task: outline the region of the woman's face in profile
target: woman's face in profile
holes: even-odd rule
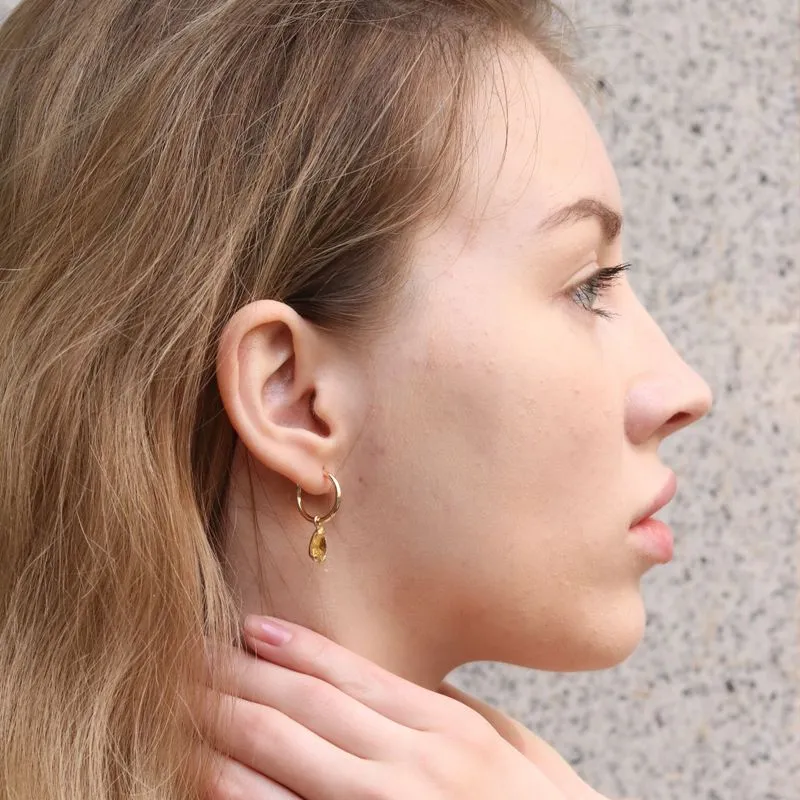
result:
[[[309,462],[308,480],[319,480],[320,464],[337,474],[345,499],[329,535],[329,563],[321,570],[302,555],[310,527],[294,512],[291,492],[277,483],[265,511],[267,531],[277,515],[286,534],[264,537],[272,552],[266,569],[280,568],[270,587],[272,613],[322,627],[339,642],[397,669],[402,652],[411,651],[446,670],[470,660],[495,660],[554,670],[594,669],[616,664],[633,652],[643,633],[644,611],[638,585],[646,570],[670,557],[670,545],[629,531],[633,523],[647,514],[674,476],[657,454],[662,439],[706,414],[712,401],[708,385],[684,363],[632,292],[623,272],[599,282],[597,272],[624,262],[620,236],[622,205],[617,179],[604,147],[581,102],[557,70],[531,49],[502,56],[475,99],[468,130],[475,135],[459,197],[444,220],[419,235],[411,254],[410,277],[395,325],[356,354],[339,352],[332,361],[304,362],[317,345],[295,349],[298,387],[286,389],[285,375],[271,382],[271,401],[253,393],[236,402],[235,368],[219,372],[228,408],[251,452],[286,451],[282,464]],[[266,385],[261,364],[283,364],[291,346],[286,338],[256,334],[239,369],[244,385]],[[310,386],[326,428],[311,436],[306,397]],[[263,322],[276,305],[243,310],[240,329]],[[264,445],[263,420],[273,403],[278,433]],[[259,554],[242,549],[231,558],[242,574]],[[248,610],[258,610],[265,602],[251,593]],[[295,407],[281,412],[282,392]]]
[[[385,550],[399,579],[394,590],[404,606],[449,619],[444,629],[476,656],[559,670],[598,668],[619,662],[635,648],[643,631],[644,613],[638,585],[644,572],[670,554],[629,531],[662,491],[672,474],[656,453],[663,438],[708,413],[711,390],[679,357],[632,291],[624,275],[600,297],[584,283],[599,269],[624,262],[618,227],[623,205],[614,169],[587,112],[561,75],[543,57],[506,56],[476,107],[472,125],[479,134],[471,178],[445,222],[418,239],[409,290],[409,311],[373,351],[373,409],[347,466],[359,465],[349,498],[354,516],[363,511],[376,548]],[[508,93],[508,141],[503,106],[490,86]]]

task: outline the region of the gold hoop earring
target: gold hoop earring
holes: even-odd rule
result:
[[[327,542],[325,533],[324,524],[334,516],[340,507],[342,494],[340,485],[335,476],[325,470],[324,474],[332,483],[335,493],[335,498],[332,508],[324,515],[310,515],[303,507],[301,486],[297,483],[296,500],[298,509],[304,518],[314,523],[315,529],[310,539],[308,551],[310,557],[317,563],[321,563],[325,561],[327,553]]]

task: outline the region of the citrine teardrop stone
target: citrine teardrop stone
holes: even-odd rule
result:
[[[311,538],[309,545],[309,555],[316,563],[321,563],[325,560],[327,551],[327,543],[324,528],[320,526],[314,533]]]

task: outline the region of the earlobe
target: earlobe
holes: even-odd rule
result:
[[[265,466],[313,493],[323,493],[328,490],[328,483],[323,471],[334,456],[336,427],[335,420],[323,418],[314,407],[317,394],[322,391],[321,376],[331,372],[325,369],[325,349],[320,346],[319,335],[311,325],[285,304],[270,300],[262,300],[249,304],[235,313],[226,326],[220,339],[217,355],[217,380],[221,398],[227,414],[240,439],[252,456]]]

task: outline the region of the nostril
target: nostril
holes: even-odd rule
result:
[[[671,430],[675,430],[690,424],[693,419],[692,413],[684,412],[678,412],[668,420],[667,425]]]

